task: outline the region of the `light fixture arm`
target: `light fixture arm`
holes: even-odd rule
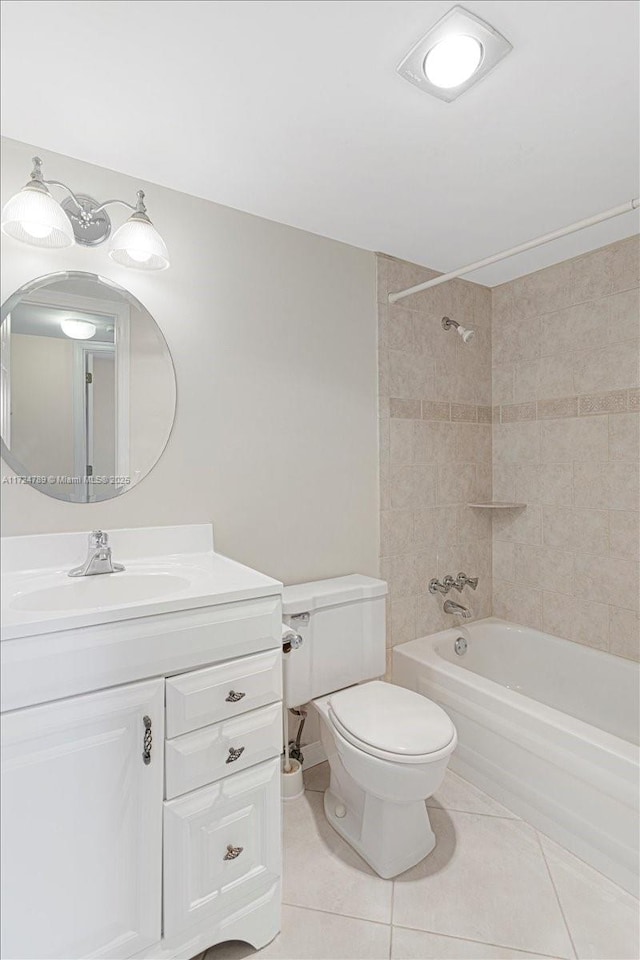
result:
[[[35,185],[39,184],[46,186],[58,186],[63,188],[69,195],[79,210],[82,210],[82,206],[74,192],[68,186],[62,182],[54,180],[45,180],[42,171],[42,159],[36,156],[32,158],[33,168],[30,174],[30,182]]]
[[[119,204],[135,212],[141,212],[146,213],[146,207],[143,201],[144,195],[144,191],[140,190],[137,194],[139,199],[136,205],[131,204],[126,201],[116,198],[105,201],[98,206],[94,208],[93,212],[97,213],[101,211],[106,207],[113,204]]]
[[[57,186],[65,189],[79,210],[85,209],[76,195],[67,184],[56,180],[44,179],[42,171],[42,160],[38,157],[32,157],[33,167],[30,176],[30,180],[50,186]],[[135,205],[123,200],[116,198],[110,199],[92,208],[92,213],[95,214],[100,212],[110,205],[119,204],[132,211],[146,214],[146,206],[144,203],[144,191],[140,190],[137,193],[137,202]]]
[[[54,180],[47,180],[40,178],[39,182],[40,182],[48,186],[57,186],[62,188],[66,190],[70,197],[76,205],[79,210],[83,209],[82,205],[72,190],[67,185],[62,182]]]

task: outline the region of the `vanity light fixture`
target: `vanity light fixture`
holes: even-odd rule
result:
[[[397,73],[426,92],[448,102],[452,101],[487,74],[512,48],[511,44],[497,31],[487,23],[460,6],[455,6],[436,23],[431,29],[412,49],[397,67]]]
[[[169,256],[164,242],[147,215],[143,190],[138,191],[135,206],[118,198],[99,203],[85,194],[76,194],[63,182],[43,179],[41,158],[34,157],[30,179],[21,190],[7,202],[2,212],[2,231],[12,238],[28,244],[48,248],[63,248],[76,242],[84,246],[94,246],[103,243],[111,235],[111,221],[105,210],[108,205],[119,204],[133,211],[127,220],[113,234],[109,247],[109,257],[123,266],[144,270],[160,270],[169,267]],[[57,186],[67,191],[68,195],[60,204],[51,194],[48,186]]]
[[[96,325],[88,321],[77,319],[65,319],[60,322],[60,327],[63,333],[71,339],[86,340],[93,338],[96,332]]]

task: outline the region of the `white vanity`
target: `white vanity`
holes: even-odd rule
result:
[[[8,958],[189,958],[217,942],[238,938],[260,948],[279,931],[281,858],[280,755],[282,740],[281,685],[281,584],[215,553],[210,525],[111,531],[113,559],[125,564],[125,572],[72,579],[66,573],[86,558],[87,533],[7,538],[3,541],[2,640],[2,956]]]

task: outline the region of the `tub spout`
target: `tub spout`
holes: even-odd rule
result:
[[[444,604],[444,613],[460,616],[465,619],[469,619],[472,617],[472,613],[469,609],[454,601],[447,599]]]

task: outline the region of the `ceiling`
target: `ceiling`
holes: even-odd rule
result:
[[[85,320],[94,324],[96,331],[93,337],[86,341],[81,341],[87,344],[96,342],[107,343],[114,343],[115,317],[109,318],[99,314],[93,314],[86,310],[81,310],[73,308],[64,308],[38,303],[30,303],[25,299],[11,310],[11,334],[17,334],[56,338],[68,341],[68,337],[61,329],[60,324],[61,320]]]
[[[453,4],[455,0],[233,0],[90,2],[3,0],[2,115],[4,135],[368,249],[377,250],[447,271],[622,203],[638,195],[638,3],[627,0],[470,0],[467,7],[506,35],[515,49],[491,74],[452,104],[430,97],[399,77],[394,70],[406,52]],[[629,214],[474,274],[472,279],[492,285],[638,231],[638,216]]]

